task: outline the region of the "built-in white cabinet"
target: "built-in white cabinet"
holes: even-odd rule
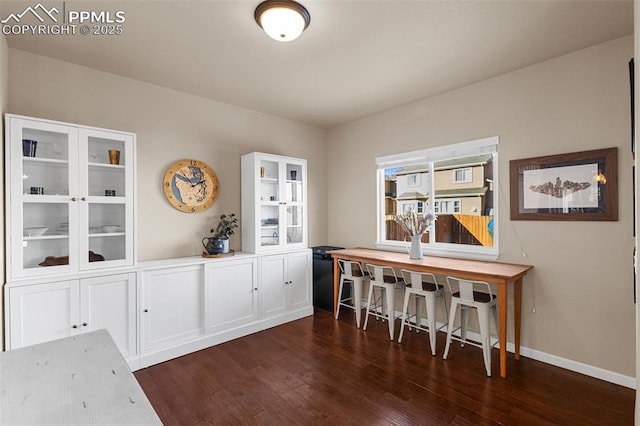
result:
[[[258,267],[256,257],[217,263],[210,263],[205,266],[205,300],[206,308],[205,317],[206,333],[213,333],[231,329],[258,320],[258,286],[257,273]]]
[[[145,352],[161,348],[174,346],[198,338],[204,334],[204,270],[202,264],[188,266],[154,269],[141,272],[141,352]]]
[[[309,308],[311,304],[311,250],[306,250],[261,256],[260,271],[261,281],[260,292],[261,300],[260,305],[263,317],[270,317],[301,309]]]
[[[137,334],[135,274],[131,273],[118,274],[80,279],[72,279],[38,284],[14,286],[6,289],[8,306],[7,325],[7,349],[13,349],[75,335],[85,332],[107,328],[125,358],[136,355],[136,338]]]
[[[41,278],[13,282],[5,285],[5,333],[7,350],[44,342],[103,328],[108,330],[133,370],[142,368],[313,314],[311,299],[311,249],[261,255],[242,253],[220,259],[207,259],[200,256],[144,262],[121,273],[99,274],[93,271],[80,274],[70,274],[51,281]]]
[[[243,251],[254,253],[271,252],[303,248],[307,248],[307,160],[254,152],[241,157],[241,165],[242,243]]]
[[[5,156],[6,201],[7,211],[6,223],[7,281],[28,277],[52,275],[135,265],[134,244],[135,134],[92,128],[83,126],[7,114],[5,118],[6,139]]]

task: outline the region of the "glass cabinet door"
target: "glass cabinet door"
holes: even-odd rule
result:
[[[288,245],[293,244],[299,244],[304,242],[303,236],[304,214],[304,201],[306,196],[303,192],[304,185],[303,181],[304,177],[302,165],[297,163],[287,162],[284,182],[286,189],[286,198],[285,202],[286,208],[285,226],[286,238],[283,242]]]
[[[13,276],[25,276],[41,274],[44,267],[59,271],[69,270],[78,261],[73,255],[75,248],[72,236],[77,230],[71,225],[75,220],[76,215],[73,206],[73,196],[77,191],[77,179],[72,178],[77,170],[75,166],[77,159],[77,128],[26,120],[12,120],[10,124],[11,140],[10,160],[11,174],[10,178],[11,242],[12,246],[11,267]]]
[[[259,163],[259,184],[260,198],[259,202],[260,222],[260,246],[265,247],[280,245],[280,207],[282,203],[280,187],[280,163],[276,161],[261,160]]]
[[[133,160],[132,139],[131,135],[92,129],[80,129],[80,195],[81,199],[79,216],[80,236],[79,240],[81,269],[92,269],[105,267],[105,262],[112,266],[131,264],[133,245],[133,214],[132,203],[128,202],[133,192],[132,170]]]

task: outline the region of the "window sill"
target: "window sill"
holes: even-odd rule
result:
[[[427,247],[423,246],[423,255],[456,258],[473,260],[494,261],[498,259],[499,254],[497,248],[485,249],[479,249],[472,246],[463,246],[451,248],[451,244],[436,243]],[[410,243],[385,241],[376,243],[375,245],[377,249],[400,252],[408,252]]]

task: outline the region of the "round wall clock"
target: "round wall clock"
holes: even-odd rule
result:
[[[201,212],[209,208],[215,201],[218,195],[218,180],[214,170],[202,161],[190,159],[185,159],[175,162],[166,172],[163,181],[163,185],[164,193],[168,201],[176,208],[184,212],[191,213]]]

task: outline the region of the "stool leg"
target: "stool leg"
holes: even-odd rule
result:
[[[408,325],[408,308],[409,300],[411,295],[410,291],[406,291],[404,299],[403,308],[403,313],[401,323],[401,327],[398,342],[401,343],[405,326],[405,324]]]
[[[437,297],[441,297],[443,302],[444,310],[444,316],[446,320],[448,321],[449,313],[448,312],[445,294],[441,292],[439,296]],[[449,326],[448,322],[447,321],[447,329]]]
[[[499,326],[498,313],[498,309],[497,305],[494,305],[491,310],[494,318],[494,322],[496,333],[497,335],[499,332]]]
[[[387,305],[387,312],[389,323],[389,328],[390,340],[393,341],[394,339],[394,328],[395,320],[394,322],[395,304],[395,286],[386,286],[385,290]]]
[[[416,294],[415,297],[415,332],[419,334],[420,330],[419,328],[421,325],[422,311],[422,307],[421,300],[423,296],[420,296]]]
[[[490,328],[490,320],[489,313],[487,305],[483,304],[479,304],[477,308],[481,338],[482,347],[484,363],[486,368],[487,376],[491,376],[491,361]]]
[[[432,355],[436,356],[436,334],[435,307],[435,294],[429,292],[425,297],[425,303],[430,342],[431,350]]]
[[[342,275],[341,274],[337,302],[338,305],[336,311],[335,319],[338,320],[340,307],[342,298],[342,294],[344,282],[344,276]]]
[[[353,292],[352,299],[354,304],[355,310],[356,322],[357,328],[360,328],[361,320],[362,289],[363,285],[363,281],[362,278],[354,278],[353,283]]]
[[[453,325],[455,320],[455,315],[457,307],[457,302],[454,298],[451,303],[450,312],[448,323],[447,337],[446,342],[445,350],[443,355],[443,359],[447,359],[448,354],[450,346],[453,329]]]
[[[466,339],[467,323],[468,325],[469,310],[466,306],[462,306],[461,309],[461,346],[464,346]]]
[[[366,330],[368,322],[369,314],[372,300],[374,285],[370,283],[369,290],[367,303],[365,321],[363,328],[363,330]]]

